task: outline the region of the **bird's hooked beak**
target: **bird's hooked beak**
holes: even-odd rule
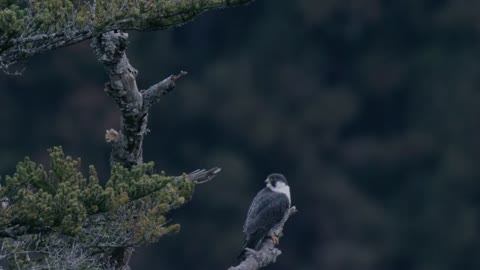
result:
[[[270,178],[266,178],[265,181],[266,184],[270,183]]]

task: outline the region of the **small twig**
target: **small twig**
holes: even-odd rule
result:
[[[176,81],[188,74],[186,71],[182,71],[176,75],[171,75],[165,79],[158,83],[153,85],[146,90],[142,91],[143,99],[143,110],[148,111],[154,104],[159,102],[162,96],[164,96],[169,93],[174,89],[176,85]]]
[[[171,75],[172,78],[171,79],[175,82],[182,77],[188,74],[188,72],[182,70],[178,75]]]
[[[191,181],[196,183],[199,184],[205,183],[213,179],[221,170],[221,168],[215,167],[208,170],[204,169],[199,169],[192,172],[187,175],[187,178]]]

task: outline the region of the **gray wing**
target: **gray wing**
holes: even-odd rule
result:
[[[281,221],[289,207],[289,200],[285,194],[273,192],[269,188],[264,188],[256,195],[248,212],[244,227],[244,231],[247,236],[255,233],[260,230],[267,232],[276,224]]]
[[[247,214],[247,217],[244,225],[245,241],[241,252],[238,257],[239,259],[243,259],[247,248],[251,248],[257,250],[263,239],[267,236],[270,229],[281,221],[291,205],[288,198],[285,194],[272,192],[269,188],[264,188],[257,194],[252,203]]]

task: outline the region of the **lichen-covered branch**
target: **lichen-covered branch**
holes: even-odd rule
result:
[[[137,30],[141,31],[166,29],[184,24],[205,11],[250,3],[255,0],[137,0],[133,1],[129,0],[54,0],[32,1],[15,0],[11,1],[0,2],[0,69],[8,71],[10,66],[23,61],[30,57],[44,52],[71,45],[94,37],[106,32],[118,30],[124,31],[131,30]]]
[[[121,121],[121,129],[116,140],[112,141],[112,148],[111,163],[119,163],[129,167],[142,163],[142,149],[143,137],[147,131],[148,111],[143,109],[143,97],[137,87],[136,81],[137,71],[131,66],[125,53],[127,46],[128,38],[128,34],[120,32],[108,32],[99,36],[93,40],[92,46],[99,62],[103,64],[110,80],[105,86],[105,91],[113,98],[121,112],[122,116]]]
[[[175,82],[179,79],[188,73],[182,70],[178,75],[172,75],[160,82],[148,88],[147,90],[143,91],[144,102],[143,106],[146,111],[153,105],[158,102],[159,102],[161,97],[167,94],[175,88]]]
[[[171,91],[175,86],[175,82],[187,73],[182,71],[179,75],[171,75],[159,83],[142,92],[138,89],[136,81],[137,70],[131,66],[125,52],[128,42],[128,34],[121,32],[108,32],[95,38],[92,43],[92,46],[99,62],[103,64],[110,80],[105,86],[105,91],[113,98],[121,112],[121,124],[120,133],[113,130],[107,131],[106,140],[112,144],[112,151],[111,160],[112,164],[119,163],[127,167],[130,167],[142,163],[142,149],[143,139],[147,131],[148,115],[148,111],[152,105],[160,99],[160,97]]]
[[[197,184],[200,184],[205,183],[209,181],[215,177],[219,172],[220,174],[221,169],[217,167],[215,167],[208,170],[204,169],[199,169],[192,172],[185,176],[189,179],[189,180]]]
[[[256,270],[264,267],[270,264],[275,262],[278,256],[283,253],[277,248],[276,248],[274,243],[271,238],[267,238],[264,242],[259,250],[247,249],[246,255],[245,259],[236,266],[229,267],[229,270]],[[282,235],[283,226],[290,216],[297,212],[297,209],[293,205],[286,214],[279,227],[278,231],[276,231],[276,235]]]

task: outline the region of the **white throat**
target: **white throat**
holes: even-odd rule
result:
[[[277,182],[275,187],[272,186],[271,183],[267,183],[267,187],[274,192],[281,193],[285,194],[291,203],[290,190],[289,186],[282,182]]]

